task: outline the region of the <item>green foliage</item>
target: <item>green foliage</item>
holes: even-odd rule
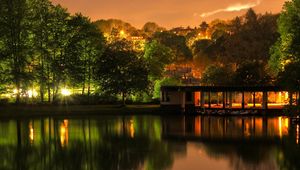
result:
[[[101,32],[108,34],[109,34],[114,30],[112,29],[122,30],[127,31],[125,32],[131,33],[137,30],[137,29],[132,26],[132,25],[121,20],[115,19],[110,19],[106,20],[99,20],[94,22],[94,23],[98,28]]]
[[[277,16],[275,15],[266,14],[261,16],[257,16],[253,10],[250,10],[246,13],[244,21],[241,26],[238,26],[240,21],[235,21],[236,26],[231,26],[237,31],[228,36],[225,40],[223,44],[225,57],[223,59],[224,62],[230,62],[234,63],[238,65],[247,62],[254,62],[258,61],[267,64],[270,57],[269,50],[276,40],[278,36],[276,28],[276,20]]]
[[[300,0],[293,0],[285,3],[285,4],[278,20],[278,30],[280,34],[280,37],[270,50],[272,56],[269,62],[269,65],[272,69],[275,75],[284,70],[284,67],[290,63],[296,63],[300,61],[300,15],[299,17],[300,9]]]
[[[149,35],[151,35],[155,33],[156,32],[165,31],[165,28],[160,27],[159,25],[153,22],[148,22],[143,26],[142,31]]]
[[[154,40],[146,44],[145,48],[144,57],[148,64],[149,68],[149,74],[150,80],[153,80],[160,79],[163,75],[164,70],[166,65],[171,63],[174,61],[175,55],[172,50],[164,45],[161,44]]]
[[[155,84],[154,87],[153,97],[154,99],[158,99],[160,98],[161,86],[171,86],[180,85],[180,81],[176,79],[172,78],[164,78],[160,80],[156,80],[154,84]]]
[[[13,83],[18,91],[16,98],[16,102],[19,103],[20,101],[20,89],[25,87],[23,86],[28,83],[28,70],[25,69],[28,65],[29,56],[28,55],[29,43],[28,45],[29,39],[29,29],[28,14],[29,14],[27,9],[28,5],[25,0],[2,0],[0,6],[0,23],[1,29],[0,27],[1,46],[2,46],[0,54],[2,59],[8,61],[9,69],[10,74],[12,79],[7,83]]]
[[[126,96],[131,94],[134,92],[138,92],[144,90],[148,87],[148,69],[143,58],[138,57],[137,53],[133,51],[129,44],[125,39],[121,41],[117,41],[107,47],[104,52],[102,56],[97,60],[96,79],[98,80],[99,84],[104,91],[114,94],[122,94],[124,102]]]
[[[249,63],[244,63],[238,67],[234,75],[234,83],[238,85],[264,85],[269,83],[270,81],[271,83],[271,79],[264,67],[264,64],[257,62],[247,62]]]
[[[173,33],[165,31],[161,32],[158,32],[153,35],[152,39],[157,40],[159,43],[164,45],[172,49],[176,56],[176,60],[179,61],[184,61],[191,60],[192,58],[192,54],[190,50],[186,44],[186,38],[183,36],[177,35]]]
[[[89,19],[85,17],[80,14],[75,14],[69,22],[69,24],[72,30],[72,36],[69,43],[68,42],[67,53],[66,58],[68,62],[66,62],[67,74],[73,87],[80,86],[82,87],[82,92],[84,95],[86,87],[88,95],[90,94],[91,83],[94,82],[94,78],[93,71],[97,67],[96,62],[97,58],[101,55],[104,49],[104,43],[105,41],[103,35],[99,32],[97,28]]]
[[[279,72],[278,76],[277,81],[278,84],[287,88],[292,91],[296,90],[299,91],[300,89],[300,62],[294,62],[296,63],[291,63],[286,65],[284,70],[280,72]]]
[[[197,66],[202,70],[205,70],[206,67],[216,61],[216,58],[214,57],[213,45],[214,42],[212,40],[206,39],[201,39],[203,40],[199,40],[195,41],[193,45],[192,44],[192,49],[194,57],[194,61]]]
[[[222,66],[216,65],[209,65],[205,70],[202,76],[201,82],[205,85],[217,86],[218,85],[224,86],[229,85],[232,83],[233,72],[232,71],[229,67]]]

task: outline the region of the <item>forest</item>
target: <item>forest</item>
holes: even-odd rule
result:
[[[131,24],[115,19],[91,21],[88,16],[84,16],[79,13],[71,14],[62,6],[53,4],[48,0],[0,0],[0,104],[15,103],[36,104],[59,103],[82,104],[133,103],[158,103],[161,85],[196,85],[227,86],[262,85],[273,85],[286,86],[292,91],[299,91],[300,79],[300,0],[294,0],[286,2],[280,14],[259,14],[250,8],[243,16],[238,16],[230,20],[215,20],[209,23],[199,21],[199,27],[180,27],[167,29],[153,22],[148,22],[140,29],[135,28]],[[191,70],[183,73],[179,69],[186,69]],[[191,81],[185,81],[189,73]],[[199,80],[194,84],[191,80]]]

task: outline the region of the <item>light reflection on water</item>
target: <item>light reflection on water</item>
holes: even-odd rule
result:
[[[207,170],[222,169],[228,170],[253,169],[275,170],[280,169],[300,169],[300,163],[297,159],[300,152],[299,143],[299,125],[290,124],[289,118],[283,117],[275,117],[271,118],[259,117],[219,117],[197,116],[100,116],[85,118],[44,118],[9,120],[0,120],[0,169],[73,169],[94,169],[99,170],[119,169],[123,170],[136,169],[147,169],[151,170],[168,169],[180,170],[185,169],[203,169]]]

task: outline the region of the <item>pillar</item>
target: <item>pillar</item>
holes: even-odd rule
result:
[[[245,109],[245,100],[244,102],[245,98],[245,94],[243,90],[242,95],[242,109]]]
[[[298,91],[297,100],[297,106],[299,106],[300,104],[300,91]]]
[[[185,111],[185,107],[186,103],[185,104],[186,100],[186,93],[184,92],[182,92],[182,98],[181,107],[183,111]]]
[[[263,94],[262,109],[268,109],[268,95],[267,91],[264,91]]]
[[[211,108],[211,92],[209,90],[208,95],[208,108]]]
[[[256,97],[255,99],[256,94],[255,96],[256,93],[254,91],[253,96],[253,105],[254,109],[256,106],[256,99],[255,101]]]
[[[293,104],[293,92],[288,92],[289,98],[289,103],[291,107]]]
[[[201,103],[201,108],[204,108],[205,102],[205,96],[204,91],[201,91],[201,95],[200,93],[201,97],[200,96]]]
[[[223,91],[222,96],[223,94],[223,109],[227,108],[226,107],[226,92]]]
[[[232,106],[232,92],[229,92],[229,107],[231,110]]]

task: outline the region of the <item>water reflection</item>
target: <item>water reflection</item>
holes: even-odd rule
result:
[[[300,164],[297,158],[300,153],[299,144],[299,125],[291,125],[288,118],[284,117],[265,118],[261,117],[218,117],[198,116],[194,117],[176,116],[161,117],[151,116],[105,116],[107,117],[84,118],[46,118],[22,120],[1,120],[0,125],[0,169],[20,169],[24,170],[35,169],[92,169],[99,170],[120,169],[124,170],[135,169],[147,169],[151,170],[170,169],[266,169],[300,169]]]

